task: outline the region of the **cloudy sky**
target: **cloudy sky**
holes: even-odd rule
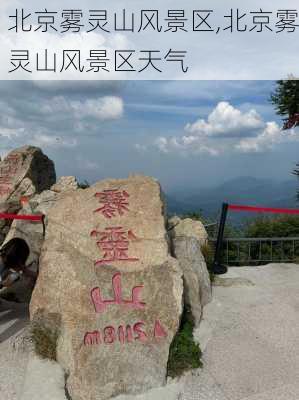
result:
[[[181,81],[149,82],[48,82],[44,81],[28,82],[17,81],[11,82],[0,81],[0,151],[2,156],[12,149],[25,144],[38,145],[55,162],[58,175],[76,175],[80,181],[87,180],[91,182],[107,177],[125,177],[131,173],[141,173],[154,176],[160,180],[166,190],[193,187],[212,186],[238,176],[268,177],[282,180],[291,178],[291,172],[299,158],[299,130],[280,131],[281,123],[268,99],[276,83],[269,81],[204,81],[185,82]]]

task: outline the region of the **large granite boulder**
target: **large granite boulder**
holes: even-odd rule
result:
[[[22,208],[20,200],[23,196],[30,197],[45,190],[50,188],[56,181],[56,176],[54,164],[39,148],[31,146],[24,146],[9,153],[0,163],[0,212],[6,213],[7,212],[16,213]],[[4,240],[11,222],[6,220],[0,219],[0,244]]]
[[[179,262],[183,272],[184,282],[184,298],[185,304],[189,305],[195,321],[195,325],[198,326],[200,322],[202,314],[202,310],[205,305],[210,302],[212,298],[210,278],[206,263],[201,250],[201,246],[205,244],[207,239],[207,234],[203,225],[200,221],[193,221],[189,219],[182,220],[177,217],[172,217],[169,222],[169,230],[172,252]]]
[[[176,260],[170,256],[165,225],[164,205],[159,183],[151,178],[135,176],[125,180],[104,180],[85,190],[80,189],[58,201],[49,211],[46,237],[40,261],[40,274],[31,300],[30,311],[32,321],[59,333],[57,348],[57,359],[68,377],[67,388],[72,400],[104,400],[122,393],[138,393],[164,384],[166,380],[169,347],[178,329],[182,312],[183,283],[181,270]]]
[[[73,191],[79,187],[75,177],[61,177],[55,185],[51,187],[51,190],[46,190],[39,194],[37,194],[31,198],[23,198],[21,202],[22,207],[18,214],[28,215],[39,214],[47,215],[51,207],[53,207],[57,201],[66,195],[71,195]],[[39,259],[43,242],[44,242],[43,225],[39,222],[35,222],[19,220],[14,220],[12,223],[8,233],[3,244],[16,237],[22,238],[28,243],[30,250],[30,254],[27,263],[32,271],[38,271],[39,263]],[[30,302],[32,291],[35,283],[22,275],[21,279],[12,286],[8,288],[4,288],[0,290],[0,296],[14,299],[20,302]],[[47,222],[47,218],[44,221]]]

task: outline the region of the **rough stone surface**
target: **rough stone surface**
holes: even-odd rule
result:
[[[47,231],[40,262],[40,274],[32,298],[31,307],[31,319],[37,314],[42,315],[56,314],[62,316],[57,351],[58,360],[68,375],[67,386],[72,400],[103,400],[122,393],[138,393],[165,384],[169,347],[178,328],[182,310],[183,283],[181,270],[176,260],[170,256],[165,226],[164,206],[159,183],[151,178],[137,176],[124,180],[110,180],[102,181],[85,190],[79,189],[72,195],[58,200],[48,214]],[[115,190],[119,200],[105,202],[104,190]],[[121,228],[121,233],[114,232],[112,237],[108,229]]]
[[[174,255],[178,260],[183,271],[184,283],[184,292],[185,304],[190,306],[196,325],[198,326],[200,322],[202,313],[202,308],[211,301],[212,297],[211,292],[211,286],[210,279],[205,260],[202,254],[199,240],[193,237],[177,236],[172,239],[172,243]]]
[[[56,176],[54,164],[39,148],[31,146],[24,146],[9,153],[0,163],[0,212],[10,212],[14,213],[18,212],[21,208],[20,200],[22,196],[26,196],[31,197],[35,194],[50,188],[56,182]],[[4,239],[11,223],[5,220],[0,220],[0,244]]]
[[[75,177],[71,176],[64,176],[59,179],[58,182],[51,187],[51,190],[58,193],[63,192],[70,190],[75,190],[79,188],[78,182],[77,181]]]
[[[182,236],[185,237],[194,237],[199,241],[201,245],[207,243],[208,235],[204,226],[201,221],[193,220],[189,218],[184,219],[180,219],[180,218],[176,216],[169,219],[169,232],[171,237],[174,238]]]
[[[27,263],[32,271],[38,271],[41,248],[44,242],[43,227],[40,222],[34,222],[19,220],[14,220],[7,235],[6,235],[4,243],[16,237],[23,238],[28,243],[30,250],[30,254]],[[72,195],[72,193],[78,186],[74,185],[76,181],[74,177],[63,177],[58,180],[57,184],[60,189],[59,191],[47,190],[39,194],[37,194],[27,201],[22,201],[22,207],[18,214],[42,214],[47,215],[51,207],[53,207],[58,200],[64,196],[68,195]],[[0,296],[16,300],[20,302],[30,302],[32,291],[35,283],[22,275],[21,279],[12,286],[8,288],[4,288],[0,290]]]

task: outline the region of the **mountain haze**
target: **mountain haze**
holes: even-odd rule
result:
[[[269,179],[263,179],[245,176],[232,179],[212,188],[192,189],[171,193],[167,196],[168,200],[168,208],[170,213],[181,214],[201,211],[204,216],[216,219],[219,215],[222,203],[225,202],[233,204],[237,204],[270,207],[284,207],[295,208],[299,206],[296,200],[296,194],[299,184],[295,178],[281,182]],[[237,213],[232,220],[239,221],[247,213]]]

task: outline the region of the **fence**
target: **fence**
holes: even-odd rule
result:
[[[272,237],[262,238],[256,237],[258,238],[224,238],[221,247],[221,263],[228,265],[260,265],[272,262],[294,262],[299,260],[299,237]],[[215,248],[217,240],[215,239],[209,239],[211,244]]]
[[[251,206],[243,205],[238,205],[223,203],[220,221],[218,230],[217,239],[215,243],[215,253],[212,271],[216,274],[223,274],[227,272],[227,266],[224,265],[223,260],[223,244],[226,244],[226,254],[227,264],[230,263],[229,255],[231,250],[230,241],[229,239],[224,239],[224,232],[227,215],[229,210],[238,212],[242,211],[258,213],[286,214],[299,215],[299,209],[276,208]],[[264,242],[270,242],[270,250],[269,249],[269,245],[267,245],[268,254],[270,252],[270,259],[264,260],[262,257],[262,246],[263,238],[243,238],[243,241],[248,241],[248,258],[243,260],[243,251],[242,254],[242,260],[240,260],[240,240],[238,240],[237,253],[239,256],[235,257],[234,263],[251,263],[253,262],[258,264],[264,262],[269,262],[273,261],[273,242],[281,243],[280,259],[274,261],[279,262],[294,261],[295,257],[295,242],[298,238],[265,238]],[[293,258],[284,259],[285,251],[284,252],[283,242],[292,240]],[[259,243],[259,247],[255,244],[253,248],[255,255],[252,256],[252,242]],[[288,249],[288,254],[292,250]],[[277,254],[277,249],[274,253]],[[258,259],[256,254],[259,254]]]

